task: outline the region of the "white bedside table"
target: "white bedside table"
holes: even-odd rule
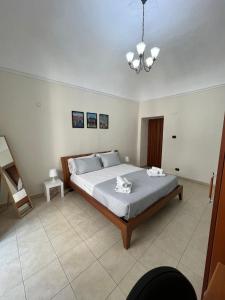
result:
[[[60,187],[61,191],[61,198],[65,197],[64,196],[64,192],[63,183],[61,179],[55,179],[57,180],[52,181],[54,180],[49,180],[44,182],[45,192],[46,192],[47,202],[51,201],[50,200],[50,190],[51,188]]]

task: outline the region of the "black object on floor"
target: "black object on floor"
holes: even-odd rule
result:
[[[197,297],[193,287],[186,277],[182,273],[176,269],[171,267],[158,267],[148,272],[138,280],[138,281],[132,289],[127,298],[127,300],[197,300]]]

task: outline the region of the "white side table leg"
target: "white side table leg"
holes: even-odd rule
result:
[[[47,202],[51,201],[50,200],[50,189],[46,187],[46,192]]]
[[[61,185],[61,198],[65,197],[64,196],[64,193],[63,182]]]

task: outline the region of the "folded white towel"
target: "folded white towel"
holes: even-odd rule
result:
[[[159,174],[163,174],[163,169],[161,168],[155,167],[153,166],[151,170],[158,173]]]
[[[124,177],[118,176],[117,177],[117,184],[115,190],[116,192],[125,193],[130,193],[131,191],[132,185],[133,184]]]
[[[132,183],[125,178],[126,177],[117,176],[117,186],[123,188],[127,188],[132,186]]]
[[[131,193],[131,187],[125,188],[123,188],[116,186],[115,191],[119,193]]]
[[[147,172],[148,176],[155,177],[162,177],[167,175],[163,173],[163,172],[152,169],[147,169]]]

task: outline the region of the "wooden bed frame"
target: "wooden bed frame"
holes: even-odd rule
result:
[[[71,156],[61,157],[62,168],[63,172],[64,185],[71,188],[82,195],[88,202],[98,210],[107,218],[120,229],[123,241],[124,248],[127,249],[130,247],[131,236],[133,230],[146,220],[148,219],[163,207],[165,206],[168,201],[172,199],[178,195],[180,200],[184,199],[183,198],[183,186],[179,185],[171,192],[167,196],[163,197],[156,202],[140,214],[133,218],[126,220],[117,216],[99,202],[70,180],[70,174],[68,166],[68,159],[81,157],[93,154],[92,152],[88,154],[74,155]],[[109,151],[105,151],[100,153],[105,153]]]

